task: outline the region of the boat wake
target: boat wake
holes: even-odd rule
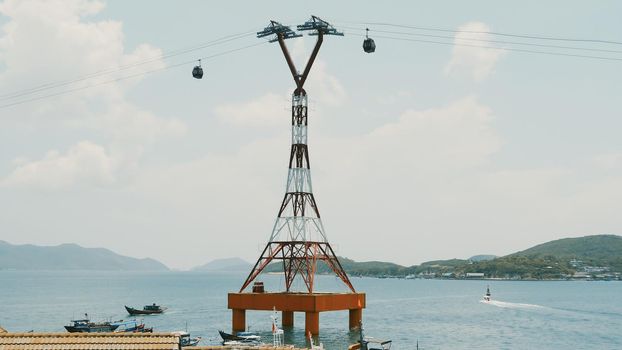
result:
[[[514,303],[495,300],[488,301],[482,300],[480,300],[480,302],[486,304],[502,308],[517,309],[544,309],[547,307],[543,306],[534,304],[518,303]]]

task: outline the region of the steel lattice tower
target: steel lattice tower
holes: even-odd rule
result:
[[[308,96],[303,87],[322,43],[324,35],[343,35],[326,22],[312,15],[312,19],[296,27],[301,31],[311,31],[310,35],[317,35],[317,41],[303,73],[298,73],[285,44],[286,39],[302,36],[288,27],[274,21],[262,31],[257,33],[258,38],[275,35],[271,42],[278,41],[296,84],[296,88],[292,96],[291,118],[292,128],[292,141],[286,190],[268,243],[241,288],[240,293],[246,289],[268,264],[276,260],[282,261],[285,278],[285,292],[290,292],[294,281],[298,275],[304,282],[308,293],[313,293],[314,285],[314,278],[318,261],[324,261],[352,292],[356,292],[327,239],[318,208],[312,189],[309,155],[307,142],[308,112]]]

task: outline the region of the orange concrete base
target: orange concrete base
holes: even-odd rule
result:
[[[241,309],[233,309],[232,312],[232,328],[234,332],[245,331],[246,324],[245,315],[245,310]]]
[[[293,327],[294,325],[294,312],[292,311],[282,311],[282,327]]]
[[[359,327],[362,320],[362,309],[350,309],[349,312],[349,328],[351,329],[355,329]]]
[[[357,328],[362,318],[362,310],[365,306],[366,300],[364,293],[283,293],[228,293],[228,308],[232,310],[232,327],[234,332],[245,330],[245,310],[261,310],[270,311],[274,309],[282,312],[283,326],[293,326],[293,312],[305,312],[305,333],[319,334],[319,312],[349,310],[349,328]]]
[[[310,333],[314,335],[318,335],[319,333],[319,312],[306,312],[305,315],[305,334],[309,334]]]

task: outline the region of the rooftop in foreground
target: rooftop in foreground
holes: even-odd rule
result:
[[[0,350],[50,350],[61,349],[82,350],[101,350],[105,349],[126,350],[181,350],[180,337],[171,333],[59,333],[0,333]]]

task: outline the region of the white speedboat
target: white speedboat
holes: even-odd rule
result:
[[[486,292],[483,297],[483,301],[488,302],[492,301],[491,300],[491,295],[489,286],[487,286],[487,288]]]

